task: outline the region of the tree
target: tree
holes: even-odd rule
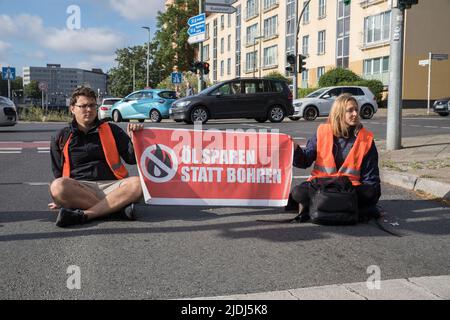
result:
[[[158,30],[155,35],[154,43],[158,44],[155,54],[155,64],[165,70],[164,76],[167,76],[172,70],[173,66],[178,66],[178,71],[188,71],[190,63],[194,60],[195,56],[194,46],[188,43],[188,36],[187,32],[188,28],[188,19],[193,16],[198,14],[198,0],[175,0],[173,4],[169,6],[165,12],[158,12],[157,23]]]
[[[344,82],[353,82],[362,80],[362,78],[355,74],[355,73],[348,69],[340,68],[336,68],[330,70],[321,76],[319,80],[319,87],[321,87],[334,86]]]
[[[33,99],[40,99],[42,94],[41,95],[41,90],[39,89],[39,85],[38,81],[34,80],[32,80],[29,84],[24,86],[24,92],[25,96],[26,96]]]
[[[146,86],[146,71],[147,45],[137,46],[124,48],[116,50],[116,59],[118,66],[111,69],[108,73],[108,85],[110,93],[115,96],[122,97],[127,95],[133,91],[133,66],[134,64],[135,76],[135,90],[142,89]]]
[[[290,80],[280,73],[276,71],[274,71],[264,76],[264,78],[269,79],[275,79],[284,81],[288,83],[290,82]]]
[[[16,79],[11,81],[11,91],[15,90],[16,91],[22,89],[23,89],[23,81],[22,77],[18,76],[17,75]],[[0,96],[8,96],[8,81],[6,80],[0,79]]]

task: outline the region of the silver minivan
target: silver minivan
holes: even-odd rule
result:
[[[349,93],[357,100],[361,118],[366,119],[371,119],[378,109],[376,98],[369,88],[360,86],[335,86],[333,87],[327,87],[321,88],[311,93],[303,98],[297,99],[293,101],[294,110],[294,114],[288,118],[292,120],[296,121],[302,118],[309,121],[313,121],[319,116],[328,116],[335,99],[341,94],[345,93]]]
[[[14,126],[17,122],[17,110],[15,104],[10,99],[6,97],[0,96],[0,126]]]

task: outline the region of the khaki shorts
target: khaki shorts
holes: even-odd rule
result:
[[[110,193],[120,187],[124,180],[112,180],[96,181],[92,181],[76,180],[81,186],[88,189],[96,195],[99,199],[103,199],[104,198]]]

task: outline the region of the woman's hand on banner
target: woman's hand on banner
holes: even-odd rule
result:
[[[144,127],[144,125],[143,124],[135,123],[129,123],[127,126],[127,133],[132,139],[132,133],[138,131],[142,130]]]

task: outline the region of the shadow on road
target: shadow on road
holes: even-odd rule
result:
[[[294,223],[274,223],[257,221],[258,219],[273,220],[286,219],[296,214],[285,214],[283,208],[227,208],[226,212],[223,208],[199,207],[159,206],[140,206],[137,211],[138,221],[132,222],[126,221],[120,222],[113,227],[105,228],[110,221],[115,219],[108,218],[91,222],[87,224],[65,229],[59,229],[54,224],[56,217],[54,212],[47,211],[27,212],[8,212],[0,213],[0,232],[9,223],[32,221],[36,222],[36,228],[40,228],[45,224],[44,229],[55,228],[53,232],[45,232],[6,234],[0,234],[0,242],[60,238],[79,237],[97,235],[179,233],[218,231],[214,236],[232,239],[257,238],[275,242],[284,242],[307,241],[330,238],[336,235],[355,237],[379,237],[392,236],[377,228],[373,222],[359,224],[354,226],[320,226],[309,223],[300,224]],[[450,235],[450,207],[445,207],[439,202],[423,200],[386,200],[379,202],[388,213],[383,222],[386,227],[399,233],[406,238],[414,234],[443,235]],[[172,222],[175,225],[161,225]],[[181,224],[188,221],[186,225]]]

